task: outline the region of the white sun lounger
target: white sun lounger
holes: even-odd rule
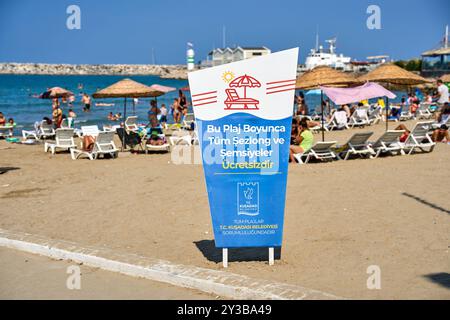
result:
[[[0,137],[12,137],[13,135],[13,130],[12,132],[13,127],[4,126],[0,126]]]
[[[51,137],[55,136],[55,130],[53,126],[53,124],[47,124],[47,122],[43,120],[39,126],[38,131],[34,130],[30,131],[24,130],[22,130],[22,135],[24,139],[28,139],[28,138],[32,137],[37,140],[50,138]]]
[[[100,132],[99,127],[96,125],[93,125],[89,126],[81,126],[81,129],[75,129],[75,133],[81,138],[83,136],[90,136],[97,137]]]
[[[433,115],[430,110],[430,104],[428,103],[420,103],[418,108],[416,111],[417,119],[430,119]]]
[[[339,156],[344,160],[348,159],[350,155],[368,156],[372,157],[376,154],[369,143],[368,144],[368,140],[373,134],[373,132],[365,132],[363,133],[355,133],[348,141],[344,146],[346,146],[345,150],[341,151]]]
[[[114,137],[114,132],[99,132],[94,144],[93,149],[90,151],[79,150],[74,148],[70,148],[72,160],[75,160],[82,156],[87,156],[91,160],[97,159],[99,155],[110,154],[115,159],[118,155],[119,149],[117,149],[113,141]]]
[[[74,134],[74,129],[62,128],[56,130],[55,138],[55,142],[51,143],[52,142],[45,142],[44,147],[44,152],[48,152],[50,149],[52,154],[55,154],[57,148],[66,150],[70,150],[71,148],[75,148],[76,146],[73,136]]]
[[[372,147],[376,153],[375,158],[376,158],[382,153],[388,153],[392,154],[395,152],[399,153],[404,154],[403,147],[398,140],[405,131],[403,130],[388,130],[375,142],[371,144]]]
[[[382,119],[381,112],[382,114],[382,107],[378,105],[374,110],[368,112],[368,117],[370,125],[379,123]]]
[[[171,145],[192,145],[193,136],[187,131],[175,131],[169,138]]]
[[[136,132],[139,128],[137,124],[137,121],[138,117],[136,116],[129,116],[125,121],[125,128],[128,132],[133,131],[131,132]]]
[[[408,136],[407,140],[402,144],[403,148],[408,151],[407,154],[410,155],[415,149],[419,149],[424,152],[425,152],[428,147],[428,152],[432,152],[435,146],[435,142],[433,142],[429,134],[429,132],[432,128],[433,121],[427,121],[423,122],[417,122],[415,126]]]
[[[168,143],[167,142],[161,145],[152,145],[146,142],[144,146],[145,153],[148,154],[149,151],[164,151],[169,152],[170,150],[170,144]],[[164,135],[160,135],[160,136],[165,138],[165,136]]]
[[[399,121],[405,121],[410,120],[414,118],[414,116],[410,111],[409,106],[404,106],[400,114]]]
[[[326,131],[331,131],[335,129],[349,129],[348,124],[347,117],[345,111],[335,111],[331,117],[330,121],[326,122],[324,127]]]
[[[193,113],[188,113],[184,116],[183,121],[183,127],[186,129],[191,129],[191,124],[194,123],[195,123],[195,118]]]
[[[324,160],[331,160],[336,159],[338,158],[336,154],[331,150],[331,147],[335,145],[336,141],[328,141],[324,142],[318,142],[308,151],[302,154],[294,154],[295,159],[300,163],[308,163],[310,160],[312,158],[323,161]],[[305,160],[301,159],[305,157]]]
[[[370,125],[370,122],[367,113],[367,108],[365,107],[360,107],[355,110],[350,118],[348,125],[352,128],[356,126],[363,126]]]

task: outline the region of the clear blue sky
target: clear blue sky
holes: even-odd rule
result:
[[[300,62],[303,63],[306,55],[315,43],[315,33],[318,25],[321,40],[338,36],[337,51],[358,59],[363,59],[369,55],[387,54],[396,59],[406,59],[420,56],[421,52],[435,47],[443,36],[445,24],[450,24],[450,0],[322,0],[318,1],[290,0],[267,1],[245,0],[214,1],[196,0],[130,0],[126,1],[86,0],[0,0],[0,62],[92,63],[152,63],[152,47],[157,63],[164,64],[185,63],[186,42],[195,43],[196,61],[204,59],[213,46],[222,46],[222,26],[226,26],[226,45],[257,46],[265,45],[275,51],[300,46]],[[72,3],[81,7],[81,30],[67,30],[66,25],[66,7]],[[371,3],[381,6],[382,30],[369,30],[366,26],[367,8]]]

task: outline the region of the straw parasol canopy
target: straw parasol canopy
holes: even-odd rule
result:
[[[367,81],[387,83],[397,85],[410,85],[408,86],[423,84],[430,81],[416,74],[406,70],[396,65],[391,63],[381,65],[372,71],[371,71],[366,74],[359,77],[358,80],[365,82]]]
[[[159,91],[153,89],[148,86],[130,79],[126,78],[115,83],[93,94],[93,98],[132,98],[149,97],[153,97],[159,93]]]
[[[322,86],[346,86],[356,84],[360,82],[351,74],[346,73],[339,71],[327,66],[318,66],[313,69],[306,72],[304,74],[297,78],[296,89],[316,89]]]
[[[449,83],[450,81],[450,74],[447,74],[440,77],[440,79],[445,83]]]
[[[62,98],[64,97],[66,98],[74,95],[72,92],[60,87],[54,87],[47,90],[40,95],[39,98],[44,99]]]

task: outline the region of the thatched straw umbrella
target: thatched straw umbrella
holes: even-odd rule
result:
[[[126,108],[127,98],[155,97],[164,94],[163,93],[143,84],[127,78],[119,81],[93,94],[93,98],[125,98],[124,103],[124,119],[126,116]]]
[[[159,91],[153,89],[148,86],[127,78],[119,81],[93,94],[93,98],[124,98],[124,119],[126,119],[126,114],[127,98],[153,97],[164,94]],[[122,141],[122,145],[124,145],[124,141]]]
[[[403,85],[408,86],[423,84],[430,81],[414,73],[408,71],[394,64],[390,63],[386,63],[369,72],[366,74],[359,77],[358,80],[362,81],[366,81],[379,82],[383,84]],[[385,108],[386,112],[386,130],[388,130],[388,118],[389,100],[390,99],[386,98],[386,104]]]
[[[445,83],[450,83],[450,74],[446,74],[442,76],[439,78]]]
[[[296,89],[317,89],[321,86],[347,86],[359,83],[358,82],[355,77],[351,74],[344,73],[334,69],[327,66],[318,66],[313,69],[306,72],[297,79],[296,85]],[[322,134],[322,141],[324,141],[324,120],[323,97],[323,92],[321,89],[321,112]]]
[[[49,89],[48,89],[39,96],[39,98],[44,99],[65,98],[75,95],[70,91],[60,87],[54,87]]]

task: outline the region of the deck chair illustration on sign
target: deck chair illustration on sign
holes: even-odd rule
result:
[[[48,152],[50,149],[52,154],[55,154],[57,148],[66,150],[70,150],[71,148],[75,148],[76,146],[73,136],[74,134],[74,129],[65,128],[61,128],[56,130],[55,138],[55,142],[45,142],[44,147],[44,152]]]
[[[247,109],[258,109],[259,100],[258,100],[251,98],[240,98],[236,90],[234,89],[226,89],[225,91],[227,95],[227,99],[225,101],[226,109],[232,109],[236,110],[242,109],[240,110]],[[240,107],[231,107],[234,105],[242,106]],[[254,107],[249,107],[249,106],[253,106]]]
[[[99,155],[104,155],[108,154],[115,158],[118,156],[119,149],[117,149],[113,141],[114,137],[114,132],[100,132],[97,137],[94,144],[92,150],[81,150],[73,148],[70,149],[72,159],[75,160],[82,156],[87,156],[91,160],[97,159]]]

